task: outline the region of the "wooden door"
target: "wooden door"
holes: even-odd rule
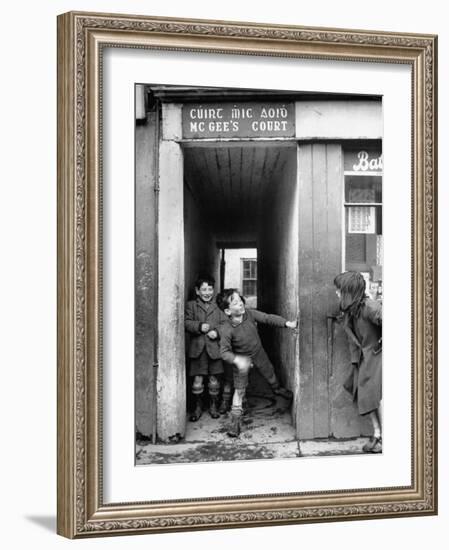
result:
[[[363,431],[363,426],[349,394],[342,387],[350,367],[346,338],[340,326],[334,319],[338,306],[333,283],[334,277],[342,271],[343,175],[343,152],[340,144],[299,144],[298,165],[299,209],[299,275],[298,279],[301,320],[299,386],[299,399],[296,415],[297,436],[301,439],[359,436]]]

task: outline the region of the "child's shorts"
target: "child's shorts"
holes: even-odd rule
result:
[[[208,352],[204,349],[198,358],[190,358],[190,365],[189,376],[197,376],[218,375],[224,372],[222,360],[220,359],[211,359],[207,353]]]

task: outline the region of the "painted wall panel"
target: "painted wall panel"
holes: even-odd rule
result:
[[[183,171],[182,152],[180,146],[173,141],[162,141],[160,145],[159,180],[160,187],[159,198],[159,242],[158,313],[159,331],[158,344],[157,413],[157,427],[158,437],[164,441],[172,441],[185,435],[186,409],[186,401],[184,315],[185,294],[184,289],[184,241],[183,218]]]
[[[352,101],[317,100],[296,102],[296,138],[301,139],[381,139],[383,135],[383,129],[382,106],[380,101],[370,101],[366,100]]]
[[[155,184],[157,179],[156,168],[157,142],[156,119],[156,112],[148,113],[146,121],[136,125],[136,181],[135,198],[136,224],[135,267],[136,271],[135,280],[135,358],[136,394],[135,399],[136,429],[139,433],[148,437],[153,434],[155,417],[155,388],[153,376],[154,372],[153,365],[156,360],[156,351],[155,347],[157,326],[156,295],[157,291],[156,204]]]

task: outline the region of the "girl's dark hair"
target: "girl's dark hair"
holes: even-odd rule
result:
[[[206,283],[211,286],[214,287],[215,283],[215,278],[208,274],[200,274],[197,278],[195,282],[195,288],[199,289],[203,283]]]
[[[228,308],[233,294],[235,293],[239,294],[239,295],[242,300],[245,304],[245,299],[240,293],[238,289],[234,288],[229,288],[223,290],[217,294],[216,301],[219,308],[223,311]]]
[[[335,287],[341,291],[340,306],[341,310],[349,313],[353,317],[358,317],[362,306],[366,299],[366,283],[361,273],[353,271],[350,271],[341,273],[335,277],[334,282]]]

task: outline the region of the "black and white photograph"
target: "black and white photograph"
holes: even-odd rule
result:
[[[139,466],[168,464],[281,459],[343,455],[382,455],[382,404],[383,200],[383,109],[382,96],[285,90],[200,87],[142,83],[135,85],[135,464]]]
[[[2,537],[4,549],[54,550],[103,548],[175,550],[282,550],[288,547],[379,550],[397,541],[408,550],[441,550],[449,536],[448,399],[449,376],[448,295],[438,286],[449,270],[449,215],[449,164],[444,153],[449,147],[449,87],[449,31],[446,4],[434,0],[404,4],[383,0],[367,6],[356,0],[296,3],[286,0],[273,2],[211,1],[69,0],[34,2],[17,1],[3,4],[2,185],[2,367]]]

